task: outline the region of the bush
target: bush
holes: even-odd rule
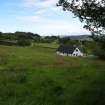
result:
[[[99,36],[101,37],[97,37],[95,40],[97,44],[94,51],[94,54],[100,58],[105,60],[105,36]]]
[[[97,46],[94,51],[94,54],[101,59],[104,59],[105,61],[105,49],[100,48],[102,47]]]
[[[17,44],[20,46],[30,46],[31,44],[31,40],[27,39],[21,39],[17,41]]]
[[[23,32],[18,32],[16,33],[17,39],[17,44],[20,46],[30,46],[32,41],[32,40],[29,35],[28,35]]]

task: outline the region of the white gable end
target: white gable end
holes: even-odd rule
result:
[[[72,56],[83,56],[83,54],[77,47],[72,54]]]

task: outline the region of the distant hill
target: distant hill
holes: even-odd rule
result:
[[[91,35],[72,35],[70,36],[62,36],[65,37],[70,37],[70,39],[75,40],[85,40],[92,41]]]

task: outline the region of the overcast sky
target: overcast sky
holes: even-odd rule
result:
[[[42,35],[70,35],[85,34],[89,34],[89,32],[84,29],[83,28],[83,23],[82,25],[78,19],[79,18],[72,18],[74,17],[72,13],[68,12],[64,12],[61,7],[57,7],[56,4],[59,1],[57,0],[0,0],[0,5],[1,3],[0,10],[0,31],[5,32],[9,32],[22,31],[38,33]]]

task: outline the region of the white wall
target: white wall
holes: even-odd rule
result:
[[[56,53],[63,56],[67,56],[67,54],[66,53],[62,53],[58,51]]]
[[[76,48],[73,53],[72,56],[83,56],[83,53],[77,48]]]

